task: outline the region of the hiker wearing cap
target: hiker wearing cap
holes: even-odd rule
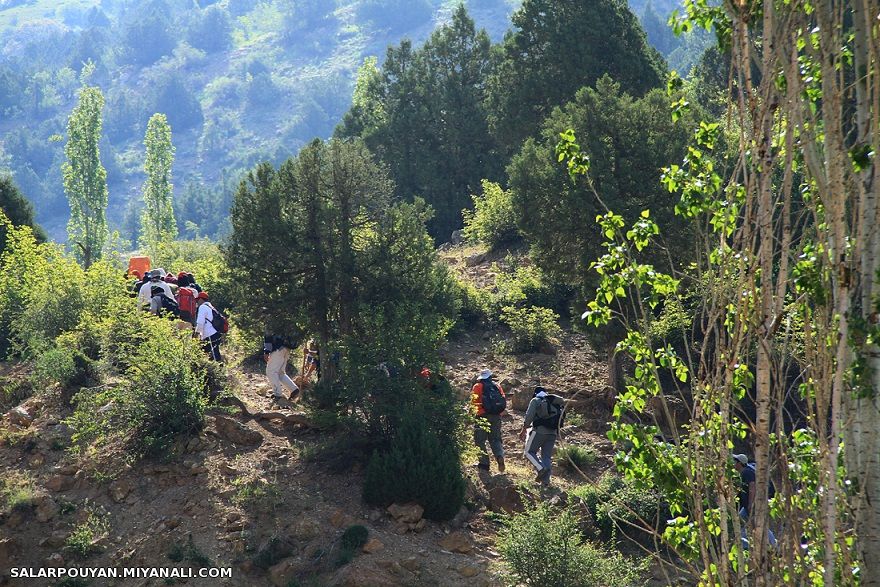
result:
[[[755,463],[750,463],[746,454],[733,454],[732,457],[736,471],[740,474],[740,480],[741,484],[738,496],[739,514],[742,519],[746,522],[750,520],[755,499],[756,489],[756,476]],[[770,545],[775,547],[777,543],[775,536],[772,530],[768,528],[768,538]],[[744,548],[748,548],[748,543],[745,526],[742,527],[741,538]],[[776,494],[771,480],[768,489],[768,497],[771,498]]]
[[[138,303],[140,307],[146,307],[150,305],[151,298],[153,297],[152,290],[153,287],[161,287],[164,294],[173,300],[174,296],[168,283],[162,281],[162,274],[159,273],[159,270],[155,270],[148,273],[149,277],[149,281],[143,283],[138,293]]]
[[[196,298],[197,312],[195,331],[201,341],[206,352],[211,359],[217,362],[222,362],[219,347],[222,334],[214,327],[213,320],[215,311],[213,307],[209,302],[209,297],[207,292],[200,292]]]
[[[176,300],[172,297],[167,296],[165,291],[160,285],[152,285],[149,311],[155,315],[160,315],[169,313],[175,316],[179,316],[179,309]]]
[[[319,381],[321,378],[321,371],[319,347],[316,338],[310,338],[307,342],[303,349],[303,359],[304,367],[302,375],[304,380],[308,381],[313,373],[315,372]]]
[[[478,467],[488,471],[490,467],[490,461],[486,445],[488,443],[496,460],[499,472],[505,472],[504,452],[501,436],[501,417],[506,407],[506,399],[503,390],[499,384],[492,380],[493,373],[487,369],[483,369],[479,374],[476,382],[472,388],[471,401],[476,417],[474,432],[474,441],[480,453]]]
[[[525,441],[524,450],[524,455],[536,470],[536,480],[546,487],[550,484],[552,461],[556,440],[564,417],[565,399],[559,396],[550,394],[542,387],[538,386],[534,391],[526,412],[524,422],[519,435],[521,440]],[[541,454],[540,459],[537,454],[540,449]]]
[[[282,389],[286,388],[289,393],[289,399],[292,400],[300,393],[300,389],[286,373],[286,368],[289,358],[291,349],[296,347],[288,336],[271,334],[267,333],[264,338],[264,359],[266,363],[266,375],[272,386],[273,399],[278,400],[283,399]]]

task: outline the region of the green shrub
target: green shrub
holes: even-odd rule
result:
[[[34,482],[28,474],[17,471],[7,471],[2,479],[0,479],[0,511],[5,511],[7,512],[16,510],[20,511],[30,509],[36,494],[36,488]]]
[[[462,476],[459,461],[459,449],[456,442],[431,426],[431,415],[426,411],[419,410],[417,406],[410,407],[401,405],[402,419],[388,447],[375,451],[368,464],[363,487],[363,497],[367,503],[383,507],[393,503],[414,501],[423,506],[425,518],[441,521],[451,519],[459,510],[464,501],[465,482]]]
[[[37,357],[34,363],[34,371],[33,375],[35,382],[41,385],[57,384],[64,388],[78,386],[83,387],[93,385],[97,382],[98,378],[97,368],[94,362],[76,347],[67,345],[58,345],[44,352]]]
[[[582,470],[593,465],[597,462],[598,456],[597,452],[591,447],[587,447],[575,445],[567,445],[556,451],[556,459],[560,467],[569,469],[573,471]]]
[[[201,428],[206,401],[207,360],[199,345],[188,332],[175,329],[171,321],[155,317],[136,309],[130,305],[107,318],[100,325],[100,354],[107,368],[116,372],[118,383],[80,391],[75,397],[76,409],[68,421],[74,430],[73,441],[79,445],[108,442],[113,439],[124,441],[133,455],[167,455],[171,446],[179,437],[193,434]]]
[[[655,491],[640,487],[636,482],[624,480],[614,474],[605,474],[596,484],[587,484],[577,488],[570,493],[581,499],[593,518],[595,525],[603,539],[611,539],[620,534],[647,544],[651,543],[653,532],[662,532],[665,525],[665,520],[672,517],[661,503],[659,496]]]
[[[499,535],[499,550],[507,563],[516,583],[535,587],[549,585],[556,587],[589,587],[600,585],[607,587],[627,587],[643,584],[648,559],[637,562],[615,552],[606,550],[584,541],[579,529],[579,518],[573,509],[555,510],[547,503],[540,503],[522,514],[504,518],[504,526]]]
[[[521,238],[516,225],[516,217],[512,203],[511,191],[504,191],[498,183],[482,180],[483,195],[472,195],[474,210],[464,209],[462,213],[464,220],[463,234],[466,240],[483,243],[494,249],[506,244],[510,244]]]
[[[487,291],[479,288],[468,282],[460,280],[456,280],[456,297],[458,301],[458,319],[459,323],[467,326],[473,326],[487,321],[489,317],[489,306],[491,298],[491,294]]]
[[[85,558],[101,550],[99,542],[109,534],[110,527],[107,513],[94,508],[89,511],[87,518],[73,529],[65,541],[65,548],[79,558]]]
[[[291,555],[293,550],[290,544],[276,536],[272,536],[269,540],[263,547],[259,549],[252,559],[254,566],[263,570],[267,570],[271,567],[285,558]]]
[[[539,351],[548,344],[558,343],[558,338],[562,332],[557,322],[559,316],[549,309],[534,306],[527,308],[519,308],[507,306],[502,309],[501,322],[510,328],[512,335],[512,351],[516,353],[522,353]]]
[[[347,528],[340,539],[340,551],[335,562],[336,566],[339,567],[349,563],[354,557],[358,550],[367,542],[368,536],[368,532],[367,528],[361,525],[354,525]]]

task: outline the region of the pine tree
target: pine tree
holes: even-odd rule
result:
[[[143,194],[145,204],[142,216],[142,225],[141,238],[145,247],[152,248],[160,243],[172,240],[177,237],[177,227],[174,214],[172,196],[171,171],[175,150],[172,144],[170,127],[164,114],[156,113],[149,120],[144,141],[146,156],[144,168],[147,176]]]
[[[104,99],[99,87],[83,87],[80,91],[78,103],[71,114],[68,123],[68,140],[64,149],[67,161],[62,164],[63,183],[69,202],[71,215],[68,224],[68,235],[75,256],[82,266],[87,268],[100,257],[107,237],[106,210],[108,199],[106,172],[100,161],[99,144],[102,127],[101,113],[104,105]]]

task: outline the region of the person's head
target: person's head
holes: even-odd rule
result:
[[[731,458],[733,459],[736,470],[739,471],[743,469],[744,467],[748,465],[748,459],[747,455],[743,454],[733,454]]]
[[[207,292],[203,291],[197,295],[195,300],[198,307],[204,303],[209,301],[209,296]]]
[[[534,389],[533,393],[533,397],[537,397],[539,398],[546,397],[547,393],[545,388],[541,386],[536,386]]]
[[[154,282],[158,282],[161,280],[161,276],[159,272],[158,271],[154,271],[149,274],[150,280],[150,281]]]
[[[493,374],[491,370],[487,369],[483,369],[479,374],[477,379],[479,380],[477,381],[484,381],[489,380],[492,378]]]

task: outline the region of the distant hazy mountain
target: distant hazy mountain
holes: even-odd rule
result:
[[[10,169],[23,193],[34,202],[38,219],[56,240],[64,240],[68,211],[60,174],[67,117],[75,103],[84,61],[92,60],[97,67],[87,83],[100,86],[106,100],[101,160],[108,171],[110,197],[109,220],[130,240],[137,223],[143,177],[143,137],[148,119],[155,111],[168,114],[176,150],[174,177],[177,217],[186,236],[222,234],[230,191],[243,171],[262,160],[282,161],[314,137],[328,137],[350,103],[355,71],[366,56],[375,55],[382,61],[387,46],[407,37],[419,42],[449,16],[457,1],[429,0],[0,0],[0,169]],[[499,40],[510,25],[509,17],[519,0],[469,0],[466,4],[477,24]]]

